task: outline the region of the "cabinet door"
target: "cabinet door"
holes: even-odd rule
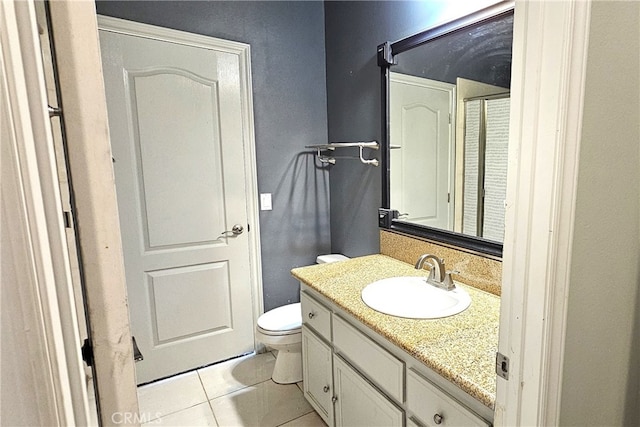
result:
[[[331,348],[326,344],[304,325],[302,331],[303,382],[304,395],[328,426],[333,426],[333,405],[331,399],[333,395],[332,368],[332,357]]]
[[[352,368],[339,357],[334,355],[333,361],[334,365],[334,375],[335,395],[337,399],[335,403],[335,426],[340,427],[354,427],[358,426],[369,427],[377,426],[384,427],[401,427],[403,423],[403,411],[397,407],[389,400],[366,381]]]

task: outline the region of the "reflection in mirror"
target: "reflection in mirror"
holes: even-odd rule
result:
[[[508,94],[476,98],[464,99],[464,147],[463,166],[459,180],[462,184],[460,191],[463,201],[460,205],[462,214],[456,217],[456,230],[465,234],[482,237],[491,240],[502,242],[504,235],[504,201],[506,197],[507,160],[508,142],[509,114],[510,100]]]
[[[511,72],[513,9],[503,7],[496,16],[483,16],[481,20],[411,46],[411,38],[391,44],[391,58],[388,76],[388,139],[389,149],[388,206],[382,206],[400,212],[392,227],[402,227],[402,231],[420,235],[422,231],[444,230],[444,235],[459,234],[490,242],[501,251],[504,229],[504,201],[506,194],[506,175],[509,119],[509,92]],[[399,46],[400,53],[394,53],[394,46]]]

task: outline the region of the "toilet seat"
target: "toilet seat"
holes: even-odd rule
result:
[[[301,316],[301,303],[293,303],[270,310],[259,317],[257,323],[257,328],[262,334],[274,336],[295,334],[301,332],[302,319]]]

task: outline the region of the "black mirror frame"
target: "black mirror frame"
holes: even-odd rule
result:
[[[377,47],[377,62],[381,69],[382,121],[381,161],[382,173],[382,200],[380,214],[380,227],[386,229],[431,240],[492,257],[502,257],[503,247],[502,243],[435,228],[402,221],[395,218],[390,206],[390,107],[389,103],[390,67],[396,63],[396,55],[453,32],[470,25],[510,13],[514,10],[515,1],[503,1],[463,17],[423,31],[395,42],[385,42]]]

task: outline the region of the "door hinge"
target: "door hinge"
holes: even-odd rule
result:
[[[496,356],[496,374],[506,380],[510,379],[509,378],[509,358],[497,351]]]
[[[94,360],[94,356],[92,344],[87,337],[83,342],[81,349],[81,353],[82,359],[88,366],[93,366]],[[137,362],[144,360],[144,358],[138,347],[136,342],[135,337],[132,336],[132,342],[134,361]]]
[[[81,348],[81,353],[83,361],[89,366],[93,366],[93,350],[92,345],[89,339],[88,338],[83,341],[83,344]]]
[[[63,215],[64,225],[65,228],[72,228],[72,223],[71,212],[67,211],[63,211]]]
[[[447,203],[448,203],[452,202],[450,200],[450,193],[448,193],[447,196]]]
[[[50,119],[51,118],[55,116],[61,116],[62,114],[62,112],[60,108],[53,107],[48,105],[47,108]]]
[[[132,343],[133,347],[134,361],[137,362],[144,360],[144,358],[141,352],[140,351],[135,338],[136,337],[132,336]]]

